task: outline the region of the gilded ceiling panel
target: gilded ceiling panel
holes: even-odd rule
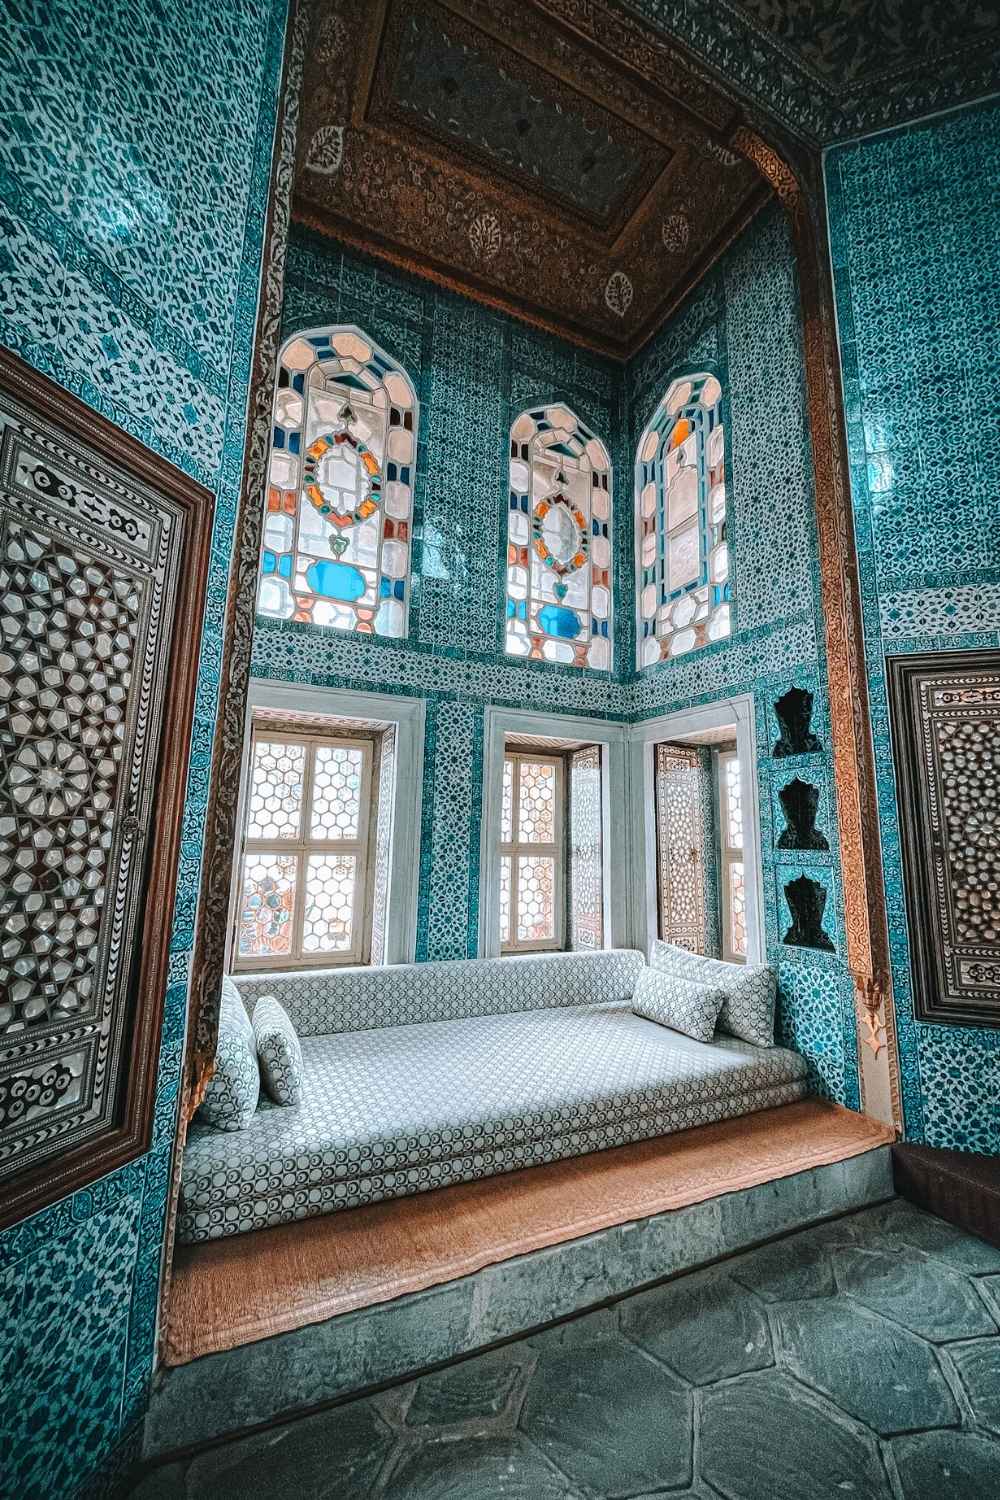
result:
[[[363,7],[354,0],[316,0],[303,93],[296,208],[299,217],[365,248],[620,358],[636,349],[769,194],[753,167],[724,145],[739,119],[736,110],[698,75],[681,72],[672,53],[646,32],[622,55],[622,28],[602,37],[606,7],[589,9],[590,31],[566,25],[532,0],[379,0]]]

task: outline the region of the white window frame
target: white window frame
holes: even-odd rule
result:
[[[729,842],[727,827],[727,794],[728,765],[738,761],[738,750],[720,748],[715,757],[716,762],[719,815],[718,821],[719,865],[719,897],[721,924],[722,957],[728,961],[743,964],[747,956],[734,952],[731,913],[731,899],[732,865],[742,863],[746,882],[746,822],[744,813],[741,823],[741,843],[738,848]],[[743,779],[740,775],[740,806],[743,807]],[[747,934],[749,947],[749,928]]]
[[[501,837],[499,856],[511,860],[510,899],[510,934],[507,941],[500,944],[502,954],[562,951],[566,943],[566,809],[568,781],[564,754],[512,746],[505,750],[505,761],[511,761],[515,768],[512,781],[511,838],[508,842]],[[551,938],[520,940],[517,935],[518,888],[518,861],[520,857],[550,858],[554,866],[554,930]],[[550,842],[525,842],[519,837],[519,800],[520,766],[525,762],[551,765],[555,772],[554,803],[554,839]]]
[[[630,831],[627,869],[631,918],[631,942],[648,955],[658,935],[658,922],[654,745],[665,740],[682,740],[685,736],[708,730],[732,729],[741,768],[741,788],[744,819],[744,872],[746,899],[748,964],[765,962],[766,947],[763,923],[764,902],[758,789],[756,774],[756,737],[753,695],[745,694],[645,720],[629,727],[627,819]]]
[[[479,957],[500,957],[500,868],[503,766],[507,739],[532,736],[596,744],[601,747],[602,801],[603,927],[605,948],[628,946],[630,940],[627,883],[612,874],[628,867],[628,820],[610,817],[610,809],[624,806],[627,786],[626,726],[592,718],[505,709],[487,705],[484,724],[483,807],[480,850]]]
[[[328,716],[340,720],[361,720],[375,730],[394,727],[396,734],[387,911],[385,927],[384,964],[413,963],[416,949],[424,747],[426,708],[425,699],[255,679],[251,680],[241,768],[238,828],[243,829],[249,776],[253,710],[261,709],[277,718],[289,712]],[[234,852],[229,922],[229,933],[235,933],[236,908],[240,898],[241,851],[238,845]],[[260,972],[270,972],[274,964],[265,964]]]
[[[371,944],[371,905],[375,858],[372,846],[377,817],[378,788],[375,755],[379,745],[374,736],[360,737],[317,730],[300,730],[290,725],[288,729],[251,729],[251,744],[270,743],[302,746],[306,750],[298,835],[294,838],[250,837],[243,833],[236,910],[232,913],[237,924],[242,897],[243,871],[248,857],[272,855],[296,860],[295,899],[289,954],[239,956],[238,933],[233,939],[232,964],[233,973],[260,973],[278,969],[309,969],[367,963]],[[308,861],[311,855],[338,855],[353,857],[356,870],[352,904],[350,948],[311,953],[303,950]],[[356,835],[348,838],[320,838],[308,831],[313,809],[316,752],[327,745],[359,750],[362,754],[362,793],[359,803]],[[245,829],[247,806],[243,802],[241,830]],[[247,792],[251,782],[248,768]]]

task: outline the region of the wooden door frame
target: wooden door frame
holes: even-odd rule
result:
[[[122,1084],[113,1121],[81,1143],[17,1175],[4,1185],[0,1213],[1,1230],[140,1157],[149,1149],[152,1137],[171,931],[176,888],[214,505],[213,494],[10,351],[0,349],[0,389],[44,420],[92,449],[103,462],[168,498],[184,514],[185,532],[178,572],[178,590],[167,674],[167,696],[162,716],[151,844],[144,876],[146,891],[138,938],[142,953],[132,985],[127,1041],[122,1052]]]

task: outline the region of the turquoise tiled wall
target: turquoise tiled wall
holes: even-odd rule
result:
[[[917,1024],[913,1012],[895,791],[889,741],[884,662],[886,653],[1000,646],[1000,499],[1000,359],[996,336],[996,302],[1000,273],[1000,106],[994,103],[838,149],[827,156],[826,173],[863,607],[907,1135],[934,1146],[1000,1152],[1000,1030]]]
[[[808,1054],[817,1088],[850,1104],[857,1099],[851,985],[846,975],[836,854],[789,855],[775,848],[772,796],[796,771],[822,788],[830,845],[835,847],[823,648],[817,634],[818,596],[813,496],[793,255],[783,217],[775,207],[759,219],[679,313],[624,371],[425,283],[389,270],[302,229],[294,230],[286,273],[284,333],[339,322],[355,322],[404,365],[418,387],[421,415],[415,512],[414,601],[408,642],[368,640],[303,624],[258,620],[253,669],[261,677],[420,694],[428,699],[428,736],[424,772],[418,959],[465,957],[477,950],[482,736],[486,703],[630,719],[742,691],[755,692],[760,722],[759,766],[768,946],[780,974],[782,1037]],[[609,444],[615,459],[615,673],[608,675],[511,660],[502,650],[503,561],[508,427],[529,403],[562,398]],[[736,632],[730,640],[635,678],[632,591],[632,460],[639,431],[674,374],[707,367],[719,373],[727,390],[736,562]],[[838,949],[835,955],[788,947],[780,941],[790,922],[782,888],[805,864],[820,867],[831,892],[826,921]],[[770,704],[794,683],[815,692],[814,724],[825,748],[800,762],[773,761],[768,753],[779,731]]]
[[[752,693],[756,705],[766,945],[779,982],[779,1035],[809,1057],[815,1086],[830,1097],[857,1106],[858,1088],[852,983],[847,974],[834,804],[812,467],[806,412],[797,279],[788,226],[779,208],[771,206],[757,219],[669,322],[632,361],[627,370],[627,453],[631,455],[657,401],[674,375],[708,369],[722,380],[728,443],[729,526],[735,564],[734,632],[729,639],[653,668],[626,683],[632,715],[641,718],[739,693]],[[831,846],[829,852],[794,853],[777,847],[783,825],[776,792],[796,775],[820,787],[823,812],[819,825]],[[789,946],[782,941],[791,921],[783,886],[805,871],[829,890],[824,925],[835,943],[835,953]],[[812,727],[823,749],[803,756],[775,759],[771,753],[780,732],[772,705],[792,685],[814,694]],[[632,592],[632,539],[620,535],[626,595]]]
[[[78,0],[14,0],[5,8],[0,85],[0,341],[213,490],[217,506],[157,1101],[154,1142],[149,1155],[0,1235],[0,1490],[27,1500],[61,1500],[108,1462],[143,1410],[152,1368],[158,1275],[183,1034],[186,978],[197,886],[227,575],[242,466],[247,394],[285,22],[285,0],[220,0],[211,10],[122,0],[87,6]]]

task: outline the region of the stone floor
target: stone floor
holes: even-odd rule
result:
[[[1000,1252],[897,1200],[806,1231],[621,1301],[614,1306],[384,1392],[214,1449],[153,1472],[133,1491],[135,1500],[273,1500],[481,1500],[617,1500],[664,1495],[681,1500],[983,1500],[1000,1496]]]

